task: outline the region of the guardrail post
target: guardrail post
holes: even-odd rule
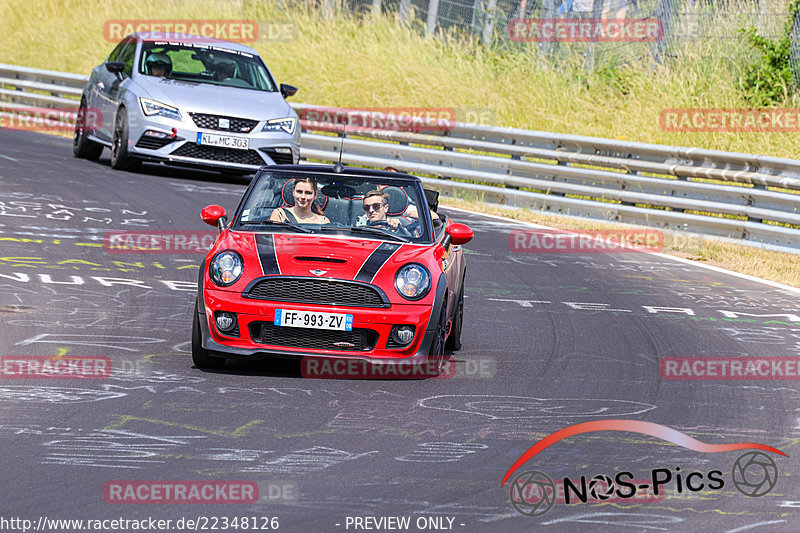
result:
[[[545,19],[550,19],[555,18],[557,7],[557,0],[543,0],[541,11],[541,17]],[[541,53],[544,57],[548,57],[554,44],[546,39],[542,39],[542,41],[539,45]],[[525,16],[521,11],[520,16],[521,18]]]
[[[411,9],[411,0],[400,0],[399,5],[398,11],[400,20],[403,23],[408,23],[410,15]]]
[[[426,29],[427,35],[432,35],[435,31],[439,5],[439,0],[429,0],[428,5],[427,17],[426,24]]]
[[[657,63],[661,62],[662,58],[666,53],[669,41],[672,37],[671,32],[671,26],[677,12],[677,0],[660,0],[659,5],[655,13],[655,17],[660,20],[662,28],[662,39],[654,41],[652,48],[652,54],[654,59]]]
[[[492,42],[494,32],[496,15],[497,5],[497,0],[487,0],[487,4],[485,13],[485,17],[482,35],[482,41],[484,44],[488,44]]]

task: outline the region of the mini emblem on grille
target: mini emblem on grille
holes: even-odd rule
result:
[[[347,342],[334,342],[333,345],[340,348],[354,348],[355,344]]]
[[[219,127],[222,128],[229,129],[230,127],[230,120],[226,118],[219,118]]]
[[[308,271],[316,276],[321,276],[327,273],[327,270],[316,269],[314,270],[310,270]]]

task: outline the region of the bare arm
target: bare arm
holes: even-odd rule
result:
[[[283,212],[283,208],[278,208],[274,210],[273,211],[270,216],[270,220],[275,221],[282,222],[287,220],[287,218]]]

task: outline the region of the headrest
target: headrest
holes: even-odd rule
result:
[[[388,216],[398,216],[405,212],[409,204],[409,200],[408,196],[404,190],[395,186],[384,186],[379,188],[383,194],[388,194],[389,198],[388,202],[389,206]]]
[[[289,179],[284,185],[281,192],[282,199],[285,205],[292,206],[295,204],[293,195],[295,179]],[[324,209],[327,202],[327,197],[319,190],[315,203],[322,209]]]

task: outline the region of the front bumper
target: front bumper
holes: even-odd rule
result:
[[[130,118],[129,144],[128,149],[130,156],[144,161],[159,162],[175,165],[214,169],[227,169],[243,171],[257,171],[261,166],[276,164],[297,164],[300,153],[299,141],[300,135],[299,126],[293,134],[282,132],[264,132],[260,131],[266,121],[259,122],[251,133],[241,133],[202,128],[193,123],[191,118],[187,117],[180,121],[159,116],[144,116],[140,111],[137,116]],[[198,132],[249,139],[249,146],[247,150],[217,147],[197,144]],[[152,131],[165,136],[161,138],[145,134]]]
[[[356,359],[385,364],[399,363],[406,364],[425,363],[439,324],[430,318],[440,316],[444,284],[440,284],[434,304],[396,304],[389,308],[365,308],[318,306],[310,304],[243,299],[240,293],[210,289],[202,292],[203,301],[197,306],[202,335],[202,346],[212,356],[254,360],[277,357],[307,357],[341,359]],[[274,319],[274,309],[286,309],[335,313],[348,313],[353,315],[353,329],[365,329],[377,332],[377,340],[373,348],[366,350],[329,349],[321,348],[308,349],[258,343],[252,338],[250,325],[255,322],[271,323]],[[415,325],[415,339],[405,348],[387,348],[386,343],[392,326],[398,324]],[[236,312],[240,337],[236,338],[220,334],[213,322],[214,311]]]

